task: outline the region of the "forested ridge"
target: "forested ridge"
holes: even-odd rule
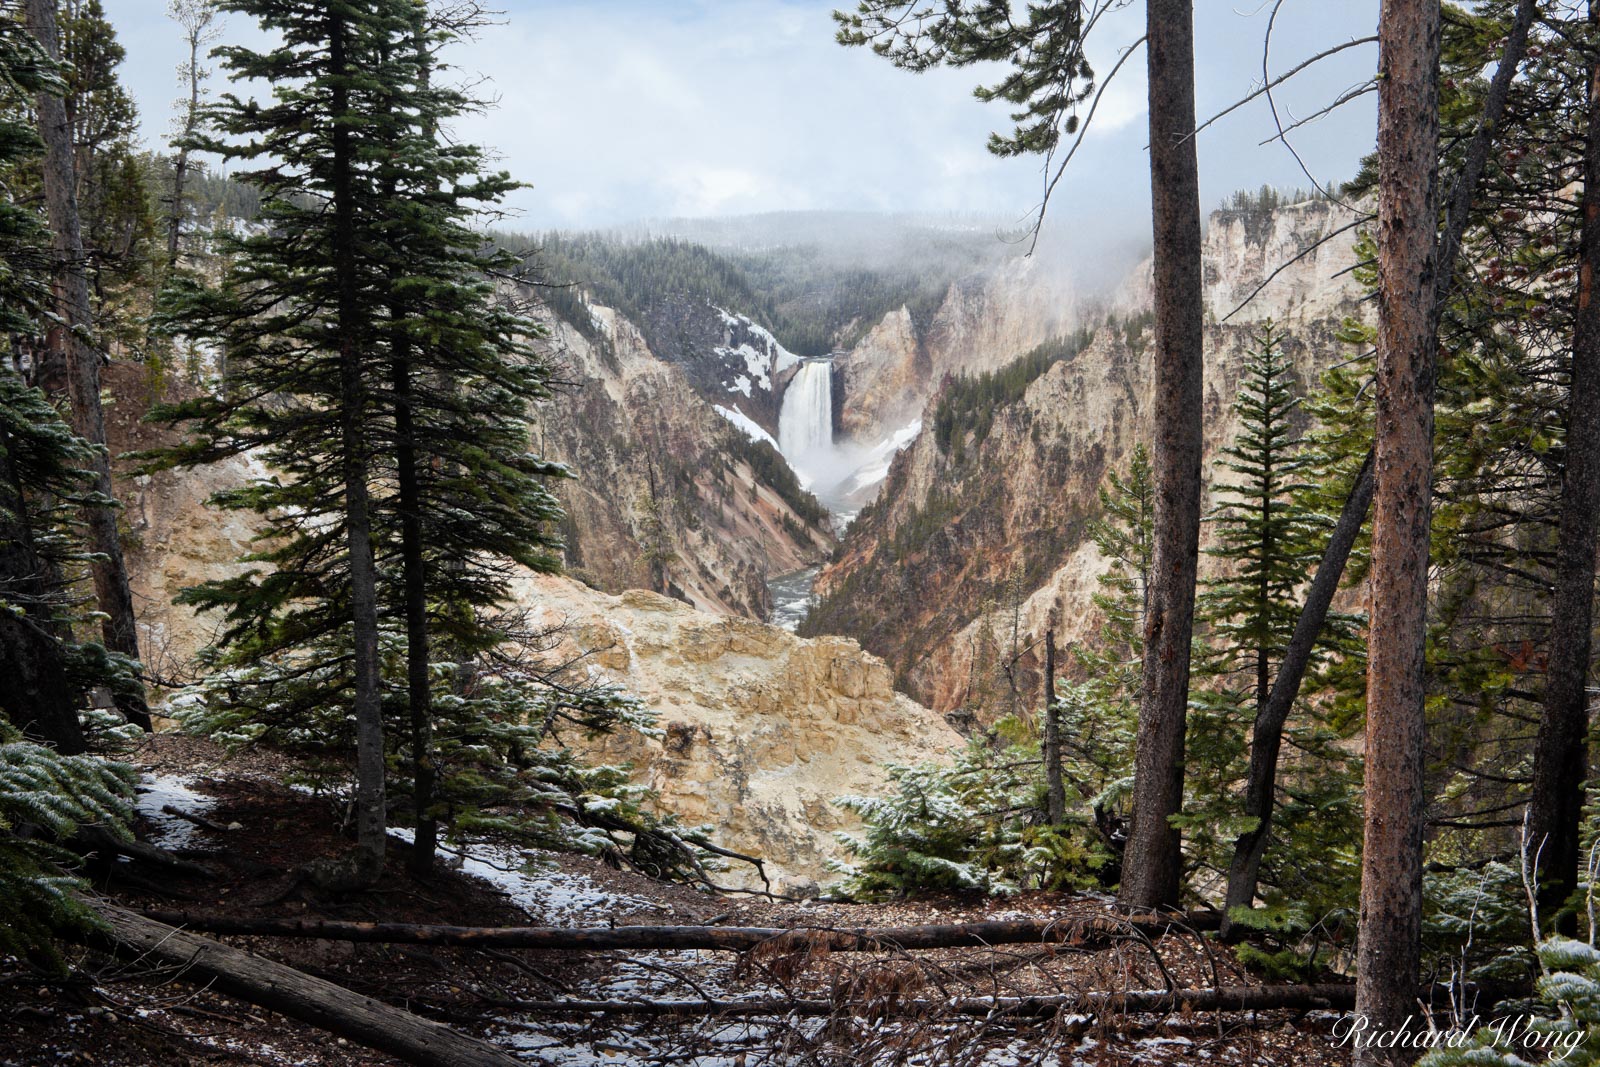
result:
[[[1034,231],[899,219],[874,257],[771,220],[686,223],[684,232],[508,231],[507,204],[527,188],[458,131],[488,107],[470,57],[501,14],[458,0],[170,0],[166,29],[184,46],[174,127],[151,146],[120,73],[135,62],[101,0],[0,0],[0,771],[0,988],[5,1062],[924,1064],[1600,1062],[1592,733],[1600,456],[1600,2],[1380,0],[1375,37],[1324,45],[1373,51],[1373,77],[1328,104],[1376,98],[1376,140],[1349,181],[1233,194],[1210,221],[1263,263],[1242,304],[1202,236],[1203,70],[1192,0],[1145,0],[1144,36],[1091,63],[1107,4],[864,0],[834,15],[837,40],[911,72],[957,67],[1010,116],[987,149],[1046,168]],[[1076,328],[1024,352],[984,353],[935,384],[904,452],[882,451],[890,488],[855,518],[797,635],[686,605],[690,580],[740,606],[768,597],[762,559],[818,560],[835,543],[811,486],[727,393],[779,412],[792,358],[845,355],[901,308],[911,317],[903,371],[914,378],[961,282],[1019,266],[1080,146],[1107,85],[1133,56],[1145,62],[1152,259],[1116,312],[1085,304]],[[187,575],[168,592],[204,620],[205,647],[179,663],[144,617],[133,569],[153,563]],[[131,515],[198,484],[207,500],[186,524],[226,529],[236,552],[195,562],[191,539],[140,537]],[[1339,293],[1268,293],[1285,318],[1246,309],[1336,237],[1349,243]],[[948,656],[941,714],[906,698],[935,652]],[[858,380],[811,361],[811,411],[837,437],[823,387]],[[637,573],[647,588],[592,589],[559,574],[582,540],[575,578]],[[801,842],[832,841],[825,876],[792,877]],[[637,326],[625,373],[598,305]],[[766,856],[728,845],[734,821],[778,843]],[[831,786],[825,800],[771,784],[796,774]],[[1278,140],[1315,122],[1274,112]]]

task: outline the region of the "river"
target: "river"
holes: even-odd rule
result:
[[[771,624],[793,632],[809,610],[812,599],[813,584],[820,568],[813,567],[770,578],[767,583],[772,600]]]

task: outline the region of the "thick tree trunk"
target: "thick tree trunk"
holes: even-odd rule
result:
[[[1358,948],[1357,1010],[1375,1031],[1396,1031],[1415,1010],[1422,910],[1422,850],[1424,825],[1425,651],[1432,482],[1433,391],[1435,351],[1438,101],[1441,14],[1439,0],[1384,0],[1380,17],[1379,180],[1378,270],[1379,284],[1375,458],[1376,481],[1372,552],[1366,742],[1365,819]],[[1385,1063],[1385,1050],[1357,1050],[1356,1064]]]
[[[46,605],[50,590],[46,562],[38,555],[32,535],[29,505],[17,465],[14,443],[0,426],[0,591],[25,610],[19,614],[0,609],[0,679],[0,713],[31,740],[48,743],[64,754],[77,754],[87,749],[76,704],[66,678],[66,667],[58,635],[52,632]]]
[[[338,326],[345,509],[350,576],[355,678],[354,713],[357,737],[357,850],[349,872],[351,886],[369,885],[381,875],[386,846],[385,767],[379,665],[376,579],[368,483],[370,463],[366,424],[370,413],[362,360],[365,337],[362,329],[355,229],[354,150],[347,121],[349,111],[347,26],[342,15],[329,16],[329,42],[332,79],[333,167],[336,269],[339,275]]]
[[[696,926],[624,926],[607,928],[481,927],[243,917],[155,911],[146,916],[166,924],[217,934],[332,940],[366,943],[445,945],[575,951],[667,950],[744,951],[788,940],[798,947],[810,942],[833,951],[866,952],[974,947],[1007,944],[1067,944],[1081,948],[1133,937],[1155,937],[1168,931],[1189,932],[1216,929],[1216,916],[1211,913],[1169,917],[1147,914],[1069,919],[998,921],[894,927],[790,928]]]
[[[1535,749],[1534,780],[1528,819],[1531,848],[1537,856],[1540,907],[1547,916],[1557,911],[1578,883],[1581,850],[1581,827],[1588,767],[1588,681],[1590,667],[1597,532],[1600,528],[1600,304],[1595,294],[1596,272],[1600,270],[1600,61],[1591,64],[1577,305],[1574,332],[1551,642],[1543,713]],[[1600,29],[1600,0],[1590,0],[1590,27]]]
[[[1203,332],[1200,251],[1201,226],[1195,137],[1192,0],[1148,0],[1147,14],[1151,176],[1154,248],[1155,360],[1154,446],[1152,452],[1154,491],[1154,558],[1148,598],[1132,816],[1119,899],[1124,905],[1145,908],[1176,905],[1179,897],[1182,859],[1180,834],[1170,821],[1183,805],[1184,752],[1200,516],[1202,425]]]
[[[1230,868],[1225,910],[1253,904],[1258,882],[1260,865],[1270,832],[1277,764],[1283,726],[1298,694],[1313,651],[1372,498],[1374,453],[1370,451],[1350,491],[1308,592],[1293,635],[1275,679],[1265,714],[1258,714],[1253,735],[1245,813],[1260,820],[1256,829],[1237,838]],[[1476,190],[1506,107],[1510,84],[1524,57],[1529,29],[1538,10],[1538,0],[1521,0],[1508,30],[1504,51],[1491,83],[1452,194],[1445,229],[1439,240],[1437,294],[1432,320],[1435,335],[1454,276],[1454,268]],[[1224,937],[1232,935],[1231,925],[1224,921]]]
[[[1046,634],[1046,652],[1044,698],[1044,730],[1043,753],[1047,785],[1047,813],[1051,825],[1060,825],[1065,813],[1065,787],[1062,768],[1060,719],[1056,694],[1056,663],[1055,620],[1053,611]]]
[[[38,129],[45,148],[42,171],[47,210],[53,235],[56,309],[65,327],[53,333],[64,354],[72,429],[81,437],[103,450],[107,440],[100,396],[100,357],[91,344],[92,313],[76,191],[76,179],[71,127],[62,98],[45,91],[35,98]],[[90,565],[98,608],[105,616],[101,630],[107,649],[139,659],[136,616],[121,545],[114,504],[84,507],[89,547],[96,556]],[[26,0],[27,27],[48,57],[59,58],[60,48],[54,0]],[[148,730],[152,723],[142,694],[120,698],[119,709],[128,720]],[[94,462],[94,489],[109,502],[114,498],[108,454],[101,451]]]
[[[338,1035],[363,1046],[389,1053],[408,1063],[436,1067],[506,1067],[525,1062],[496,1047],[367,996],[232,947],[148,919],[125,909],[103,904],[95,907],[107,929],[89,937],[110,943],[119,954],[146,963],[157,961],[177,968],[182,979],[215,990]]]

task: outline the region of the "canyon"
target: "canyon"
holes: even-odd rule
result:
[[[1012,257],[942,282],[936,298],[853,317],[824,355],[789,350],[758,313],[679,293],[627,312],[582,290],[562,307],[542,310],[541,352],[559,366],[564,390],[534,412],[534,448],[575,472],[561,485],[565,575],[519,578],[516,603],[563,631],[563,651],[644,700],[658,715],[658,731],[571,741],[596,760],[629,764],[663,810],[710,827],[723,845],[763,856],[776,888],[806,894],[825,888],[841,849],[833,835],[858,825],[833,799],[881,789],[891,765],[946,759],[985,715],[979,676],[999,632],[1026,647],[1053,609],[1064,620],[1063,643],[1090,639],[1096,624],[1089,600],[1104,564],[1085,535],[1105,472],[1120,466],[1149,427],[1148,277],[1140,268],[1111,293],[1088,300],[1039,263]],[[1348,214],[1316,201],[1261,213],[1216,213],[1205,237],[1208,453],[1231,437],[1240,358],[1266,317],[1283,327],[1303,385],[1341,354],[1336,336],[1345,318],[1362,316]],[[236,571],[256,532],[242,515],[209,510],[206,497],[267,473],[247,457],[194,471],[139,476],[122,467],[129,553],[149,666],[170,690],[192,677],[216,622],[170,602],[182,587]],[[1064,346],[1020,395],[954,446],[935,430],[939,397],[975,375],[1000,370],[1043,343]],[[120,366],[113,377],[112,449],[119,453],[159,443],[166,432],[143,422],[139,372]],[[794,635],[772,624],[774,582],[785,592],[784,623],[800,620],[810,571],[818,567],[817,602]],[[730,869],[727,879],[755,889],[755,874]]]

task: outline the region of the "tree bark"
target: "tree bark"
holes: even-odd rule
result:
[[[1046,634],[1046,652],[1044,698],[1044,730],[1043,753],[1047,785],[1047,813],[1051,825],[1060,825],[1065,813],[1065,787],[1062,770],[1060,720],[1055,689],[1056,668],[1055,619],[1053,610]]]
[[[1013,944],[1067,944],[1079,947],[1106,944],[1119,938],[1159,936],[1169,930],[1186,932],[1215,929],[1217,917],[1211,913],[1170,916],[1150,915],[1089,917],[1084,919],[999,921],[895,927],[789,928],[695,926],[626,926],[606,928],[479,927],[268,918],[257,919],[153,910],[145,916],[166,924],[216,934],[297,938],[368,943],[445,945],[573,951],[664,950],[747,951],[759,946],[782,947],[783,943],[822,945],[833,951],[919,950]]]
[[[1270,694],[1265,715],[1258,715],[1252,737],[1250,776],[1247,786],[1246,814],[1261,819],[1256,829],[1237,838],[1230,868],[1225,911],[1253,904],[1275,801],[1276,766],[1283,726],[1298,695],[1313,650],[1372,499],[1374,453],[1370,450],[1348,496],[1313,579],[1294,632]],[[1505,46],[1453,189],[1445,227],[1438,246],[1437,297],[1431,318],[1435,337],[1453,281],[1455,265],[1477,187],[1504,114],[1510,86],[1524,56],[1529,30],[1538,11],[1538,0],[1520,0],[1508,31]],[[1231,925],[1224,919],[1223,937],[1232,937]],[[1255,748],[1264,749],[1259,759]]]
[[[46,575],[49,568],[36,549],[31,526],[29,503],[15,452],[16,446],[0,425],[0,590],[24,609],[18,614],[0,609],[0,675],[7,683],[0,686],[0,712],[30,740],[49,744],[64,754],[76,754],[87,750],[76,703],[66,678],[66,668],[58,635],[52,632],[46,608],[50,590]]]
[[[146,963],[155,960],[178,968],[184,980],[210,988],[330,1032],[364,1046],[397,1056],[405,1062],[430,1067],[506,1067],[525,1062],[491,1045],[372,998],[244,951],[156,922],[125,909],[101,903],[95,907],[107,930],[87,937],[109,942],[118,954]]]
[[[36,96],[37,127],[45,148],[42,171],[47,211],[53,236],[56,309],[63,327],[53,332],[53,347],[64,356],[71,425],[75,433],[99,449],[93,466],[94,490],[108,502],[83,507],[90,551],[96,554],[90,565],[98,609],[105,615],[101,634],[107,648],[136,660],[139,656],[136,617],[119,535],[114,499],[100,391],[100,355],[91,344],[92,312],[76,190],[75,162],[71,127],[63,99],[46,90]],[[26,26],[47,56],[58,61],[61,53],[54,0],[26,0]],[[152,725],[142,693],[119,698],[119,709],[127,720],[149,731]]]
[[[1183,806],[1184,751],[1199,532],[1202,434],[1203,322],[1200,253],[1201,220],[1195,139],[1190,135],[1195,125],[1192,0],[1149,0],[1147,7],[1150,149],[1154,249],[1155,361],[1154,445],[1152,452],[1154,491],[1154,554],[1145,637],[1132,818],[1119,899],[1126,906],[1150,908],[1175,905],[1179,898],[1182,861],[1180,833],[1169,821]]]
[[[362,328],[355,227],[354,152],[349,125],[348,25],[337,12],[328,18],[333,156],[333,209],[335,220],[335,265],[339,278],[337,307],[346,532],[350,574],[357,746],[357,849],[349,872],[351,887],[370,885],[381,875],[386,847],[385,768],[378,649],[377,593],[369,493],[370,458],[366,424],[370,413],[362,360],[365,337]]]
[[[1595,300],[1595,273],[1600,270],[1600,61],[1592,61],[1587,112],[1588,136],[1585,154],[1578,296],[1574,330],[1564,469],[1561,498],[1552,631],[1543,712],[1535,748],[1534,777],[1528,820],[1531,849],[1536,855],[1540,909],[1548,916],[1558,911],[1579,880],[1582,813],[1589,765],[1587,736],[1589,724],[1587,684],[1590,671],[1597,534],[1600,530],[1600,303]],[[1592,29],[1600,29],[1600,0],[1590,0],[1589,19]]]
[[[1357,1010],[1375,1031],[1398,1030],[1413,1013],[1420,955],[1424,813],[1425,654],[1432,478],[1433,385],[1436,341],[1436,242],[1441,8],[1438,0],[1384,0],[1380,16],[1378,330],[1375,454],[1375,509],[1372,542],[1370,645],[1367,700],[1365,810],[1357,970]],[[1354,1064],[1383,1064],[1387,1050],[1357,1049]]]

